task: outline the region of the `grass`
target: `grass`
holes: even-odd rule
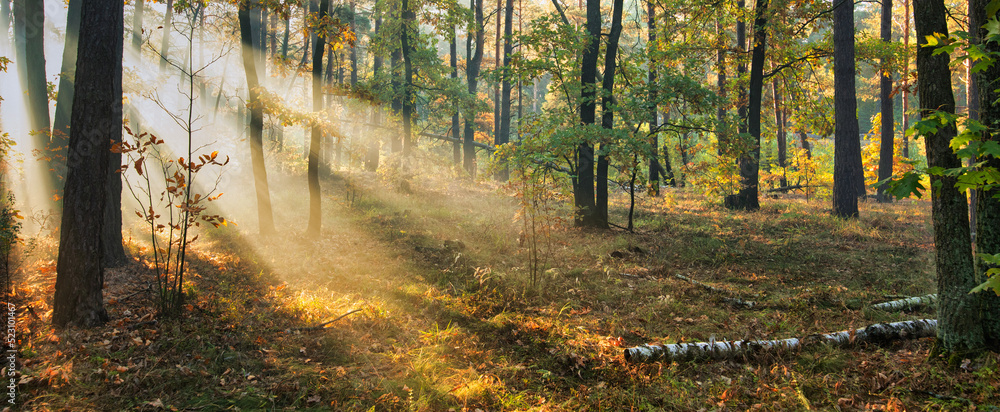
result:
[[[54,244],[36,248],[18,293],[20,346],[19,406],[34,410],[285,409],[389,410],[957,410],[1000,405],[1000,358],[991,354],[954,369],[928,357],[931,339],[840,349],[820,346],[789,353],[762,354],[720,361],[626,364],[621,349],[641,343],[790,337],[861,327],[872,323],[934,317],[933,308],[916,313],[885,313],[865,309],[894,295],[920,295],[934,291],[929,203],[921,201],[862,205],[861,219],[844,221],[829,216],[827,203],[792,196],[766,200],[758,213],[731,212],[697,194],[672,189],[658,199],[640,197],[635,232],[586,232],[565,228],[555,231],[547,269],[534,286],[529,280],[526,250],[519,246],[514,200],[491,184],[461,182],[430,173],[413,177],[404,191],[388,190],[371,174],[344,173],[325,182],[324,232],[317,241],[305,241],[296,232],[261,238],[238,227],[208,230],[191,253],[191,305],[182,319],[154,321],[152,295],[144,292],[152,276],[142,262],[106,274],[106,300],[112,321],[101,329],[53,331],[48,321],[54,278]],[[759,304],[754,310],[733,308],[718,295],[673,277],[680,273]],[[611,218],[622,223],[628,199],[618,192]],[[281,213],[306,209],[305,201],[289,195]],[[361,309],[320,330],[308,329],[356,309]],[[284,186],[291,192],[305,187],[301,180]]]

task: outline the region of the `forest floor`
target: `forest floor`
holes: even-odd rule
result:
[[[372,174],[343,172],[324,182],[324,229],[319,240],[304,239],[304,217],[293,231],[263,238],[238,225],[204,231],[190,256],[189,306],[179,319],[156,319],[151,272],[145,260],[106,273],[105,300],[111,319],[107,326],[85,330],[54,330],[49,323],[55,275],[55,245],[51,239],[36,239],[17,290],[19,351],[17,408],[40,410],[267,410],[273,409],[471,411],[530,410],[997,410],[1000,405],[1000,356],[993,354],[952,366],[929,356],[933,338],[839,348],[820,345],[793,351],[759,353],[718,360],[629,364],[622,349],[647,342],[669,343],[732,339],[777,339],[856,328],[883,322],[935,317],[933,307],[913,312],[881,312],[867,307],[900,296],[918,296],[935,291],[929,202],[906,200],[889,205],[864,203],[860,219],[843,221],[829,216],[829,202],[792,195],[764,199],[757,213],[729,212],[716,201],[684,190],[666,189],[660,198],[638,197],[635,231],[582,231],[553,224],[551,236],[540,241],[539,268],[532,277],[532,253],[517,215],[517,198],[492,185],[421,174],[390,190]],[[307,209],[304,179],[274,196],[279,212]],[[617,191],[611,220],[623,225],[628,195]],[[677,273],[724,290],[719,294],[673,277]],[[750,309],[729,304],[727,296],[756,301]],[[131,242],[133,255],[143,255],[142,241]],[[349,314],[323,328],[312,328],[344,314]]]

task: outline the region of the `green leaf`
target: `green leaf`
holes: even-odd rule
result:
[[[987,273],[990,277],[983,283],[977,286],[969,292],[971,293],[975,293],[983,291],[987,289],[992,289],[994,293],[1000,296],[1000,269],[994,268],[987,271]]]
[[[921,174],[914,172],[908,172],[897,180],[893,180],[886,182],[880,182],[880,184],[888,184],[888,193],[898,199],[902,199],[914,194],[917,198],[921,198],[922,192],[927,189],[921,184]]]
[[[992,16],[996,15],[999,10],[1000,12],[1000,0],[992,0],[987,4],[986,9],[986,15],[991,16]]]

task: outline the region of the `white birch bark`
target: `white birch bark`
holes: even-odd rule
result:
[[[734,341],[701,342],[659,345],[646,344],[624,350],[625,361],[633,363],[653,361],[678,361],[711,358],[713,359],[726,358],[762,350],[772,350],[795,349],[803,346],[821,343],[826,343],[838,346],[846,346],[857,343],[882,343],[894,340],[919,338],[936,336],[937,320],[932,319],[877,324],[862,328],[831,333],[810,335],[802,338],[791,338],[776,340]]]
[[[925,305],[932,305],[937,303],[938,296],[936,293],[927,295],[896,300],[872,305],[871,308],[887,311],[912,310],[919,308]]]

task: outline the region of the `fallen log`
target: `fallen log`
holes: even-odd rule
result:
[[[624,350],[625,361],[633,363],[656,361],[681,361],[686,360],[732,358],[738,355],[761,351],[796,349],[805,346],[824,343],[840,346],[846,346],[858,343],[884,343],[894,340],[919,338],[935,336],[937,324],[935,319],[919,320],[877,324],[863,328],[832,333],[811,335],[801,338],[792,338],[777,340],[702,342],[656,345],[646,344]]]
[[[923,296],[913,297],[885,302],[877,304],[871,305],[871,308],[886,311],[914,310],[926,305],[931,305],[937,302],[938,294],[929,294]]]
[[[674,277],[715,293],[724,294],[730,294],[730,292],[704,283],[680,274],[675,274]],[[722,300],[735,306],[745,307],[749,309],[755,307],[757,304],[753,301],[744,300],[737,297],[729,297],[723,296]]]

